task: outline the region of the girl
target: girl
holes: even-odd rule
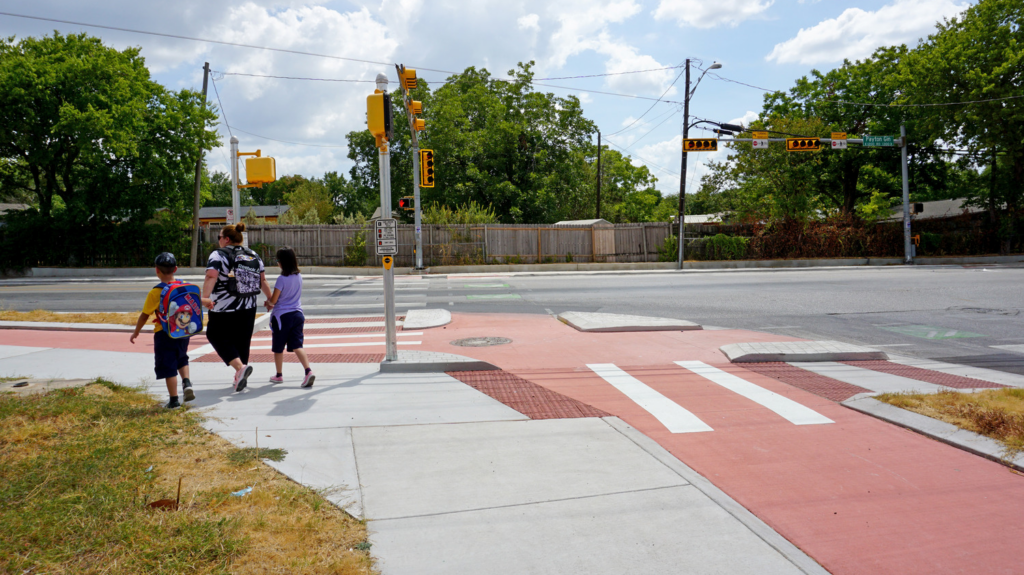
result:
[[[276,256],[282,273],[277,279],[271,296],[265,305],[271,311],[272,347],[277,374],[269,379],[273,383],[283,383],[283,353],[287,345],[287,351],[294,352],[305,370],[305,374],[301,387],[308,388],[312,387],[315,377],[310,367],[306,353],[302,348],[304,320],[301,304],[302,278],[294,251],[286,246],[277,251]]]

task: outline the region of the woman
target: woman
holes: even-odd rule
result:
[[[248,363],[257,306],[257,297],[261,291],[268,299],[273,295],[265,278],[264,264],[256,253],[242,246],[245,223],[224,226],[218,238],[219,248],[209,256],[203,291],[203,305],[210,309],[206,333],[207,339],[222,360],[235,369],[234,391],[243,391],[253,370]]]

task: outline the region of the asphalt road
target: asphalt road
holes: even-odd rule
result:
[[[832,339],[880,347],[891,352],[1024,373],[1024,266],[923,266],[919,267],[851,268],[766,271],[688,271],[684,273],[572,274],[529,276],[434,276],[397,278],[397,311],[440,307],[462,313],[558,313],[564,311],[594,311],[687,319],[708,326],[749,329],[812,339]],[[57,311],[137,311],[155,280],[0,280],[0,308],[17,310],[47,309]],[[312,276],[305,278],[304,305],[308,315],[378,313],[384,309],[380,280]]]

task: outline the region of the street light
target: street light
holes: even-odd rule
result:
[[[682,151],[678,217],[679,226],[678,245],[678,262],[677,269],[683,270],[684,252],[685,190],[687,167],[687,153]],[[722,64],[716,61],[704,70],[694,87],[690,89],[690,59],[686,59],[686,88],[684,96],[684,108],[683,139],[688,138],[689,122],[689,101],[703,77],[708,71],[721,68]]]

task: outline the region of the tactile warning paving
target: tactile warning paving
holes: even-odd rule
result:
[[[311,364],[320,363],[381,363],[385,357],[385,353],[364,353],[362,354],[307,354],[308,359]],[[273,363],[274,357],[272,353],[250,354],[249,363]],[[192,362],[222,362],[217,353],[211,353],[194,360]],[[284,363],[299,363],[298,357],[291,353],[285,353],[283,359]]]
[[[607,417],[608,413],[528,381],[505,371],[460,371],[446,373],[450,376],[476,389],[532,419],[545,419],[599,417]]]
[[[894,375],[947,387],[960,389],[981,388],[1002,388],[1006,386],[992,382],[925,369],[896,363],[889,361],[879,361],[847,361],[843,363],[853,366]]]
[[[782,362],[766,362],[762,363],[742,363],[743,368],[769,377],[820,396],[833,401],[840,402],[860,393],[871,392],[861,387],[837,380]]]

